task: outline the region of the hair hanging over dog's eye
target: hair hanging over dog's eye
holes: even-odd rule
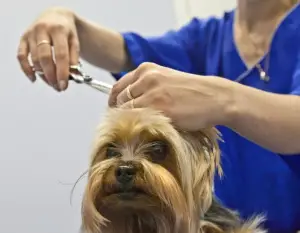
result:
[[[106,152],[106,157],[108,158],[112,158],[116,157],[121,156],[120,152],[118,151],[115,145],[111,144],[110,143],[107,147]]]
[[[165,159],[167,155],[168,151],[168,147],[167,143],[166,143],[162,141],[155,141],[151,143],[147,151],[148,153],[154,161],[160,161]]]

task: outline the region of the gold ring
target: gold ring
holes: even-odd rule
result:
[[[37,45],[37,47],[43,44],[51,44],[50,41],[46,40],[44,40],[40,41]]]
[[[134,99],[130,91],[130,89],[131,85],[129,84],[126,89],[127,96],[129,100],[130,100]]]
[[[133,110],[134,106],[134,99],[133,99],[129,102],[131,102],[131,107]]]

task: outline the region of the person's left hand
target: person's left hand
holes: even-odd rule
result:
[[[233,96],[231,85],[232,82],[219,77],[209,76],[199,76],[178,71],[150,63],[145,63],[123,77],[114,85],[109,98],[109,105],[131,108],[151,107],[161,111],[170,118],[175,125],[184,130],[193,131],[203,128],[221,124],[225,124],[228,117],[228,112]]]

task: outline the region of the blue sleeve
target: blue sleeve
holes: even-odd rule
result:
[[[299,50],[298,60],[292,79],[291,90],[291,94],[294,95],[299,95],[300,97],[300,52]]]
[[[172,30],[160,36],[152,37],[143,37],[136,33],[130,32],[122,33],[125,43],[126,48],[130,56],[132,62],[135,68],[144,62],[150,62],[167,67],[186,72],[199,74],[203,73],[205,57],[205,46],[206,34],[205,32],[208,25],[213,19],[202,20],[194,18],[189,22],[178,30]],[[117,79],[126,73],[124,72],[112,75]]]

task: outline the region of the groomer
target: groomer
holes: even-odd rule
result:
[[[271,233],[293,233],[300,229],[300,4],[294,0],[237,0],[237,7],[234,11],[226,13],[221,18],[193,19],[179,30],[167,32],[159,37],[145,38],[138,34],[128,32],[123,34],[94,24],[66,9],[49,9],[42,14],[22,36],[18,52],[18,58],[25,74],[34,82],[35,77],[26,57],[31,54],[35,69],[45,72],[45,81],[57,91],[65,91],[68,85],[68,66],[77,63],[80,56],[87,61],[112,73],[117,80],[109,99],[111,107],[116,104],[134,108],[149,106],[161,110],[171,118],[177,126],[187,130],[196,130],[206,127],[217,125],[223,136],[225,142],[220,144],[222,151],[222,162],[225,174],[223,179],[216,178],[216,193],[226,206],[237,210],[245,217],[250,217],[254,214],[265,213],[267,218],[266,226]],[[51,45],[54,45],[56,65],[52,62]]]

